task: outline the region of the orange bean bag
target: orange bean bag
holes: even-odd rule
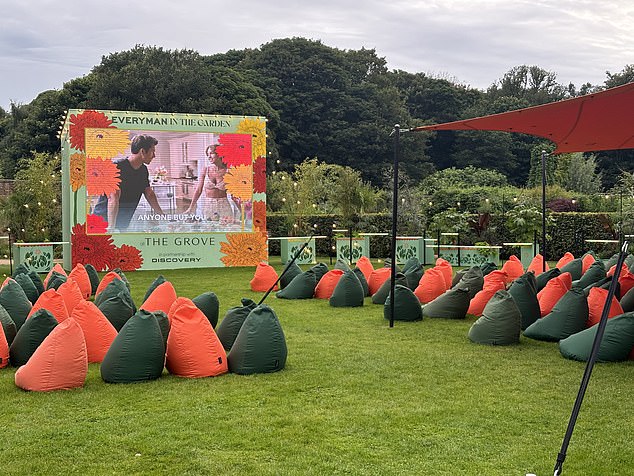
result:
[[[486,287],[487,284],[496,282],[497,283],[502,283],[504,286],[503,290],[509,282],[508,275],[505,270],[494,270],[484,276],[484,283],[483,287]]]
[[[27,319],[35,313],[39,309],[46,309],[54,316],[58,323],[60,323],[69,318],[69,314],[63,297],[56,289],[51,288],[42,293],[34,304],[29,313]]]
[[[453,272],[452,265],[446,260],[442,258],[438,258],[436,261],[435,268],[438,268],[442,272],[445,282],[445,290],[450,289],[452,284]]]
[[[390,278],[391,274],[391,268],[378,268],[372,271],[369,277],[368,282],[369,291],[370,295],[375,294],[381,286],[386,280]]]
[[[622,266],[619,278],[628,272],[629,272],[629,270],[628,266],[624,263]],[[612,266],[611,267],[605,275],[609,277],[614,275],[616,268],[616,264]],[[625,293],[621,293],[622,296]]]
[[[596,260],[594,256],[592,254],[588,253],[583,256],[582,261],[582,274],[585,273]]]
[[[587,299],[589,311],[589,315],[586,324],[587,328],[591,327],[599,322],[603,311],[604,306],[608,296],[609,290],[596,287],[592,287],[589,292]],[[608,314],[608,318],[611,318],[624,313],[624,312],[618,300],[614,296]]]
[[[99,284],[95,293],[95,299],[113,280],[118,279],[122,281],[124,281],[123,280],[120,275],[112,271],[110,271],[102,278]]]
[[[356,263],[356,267],[360,269],[364,276],[367,282],[369,281],[370,275],[375,270],[369,258],[363,255]]]
[[[441,295],[446,291],[446,285],[445,278],[442,271],[436,267],[434,267],[425,272],[414,292],[421,303],[429,303]]]
[[[110,322],[94,303],[90,301],[82,300],[83,301],[75,306],[70,317],[76,321],[80,326],[84,334],[86,344],[88,363],[102,362],[110,346],[117,335],[117,331]]]
[[[498,280],[493,280],[487,283],[485,277],[485,284],[482,290],[481,290],[471,299],[467,313],[478,317],[482,316],[484,308],[489,301],[495,294],[497,291],[506,290],[506,282]]]
[[[511,255],[502,267],[502,271],[506,271],[508,278],[508,282],[510,283],[524,274],[525,271],[521,262],[515,255]]]
[[[558,300],[572,288],[572,279],[570,273],[566,272],[548,281],[546,285],[537,295],[540,308],[541,317],[543,317],[551,312]]]
[[[3,327],[4,326],[0,325],[0,368],[8,367],[9,359],[9,345],[6,338]]]
[[[183,377],[194,378],[216,376],[228,372],[228,366],[226,352],[209,321],[202,311],[188,298],[178,298],[171,307],[169,315],[171,326],[167,343],[166,367],[171,374]]]
[[[620,296],[624,296],[628,291],[634,287],[634,275],[628,270],[623,270],[619,277],[618,281],[620,286]]]
[[[49,391],[82,387],[87,377],[88,365],[86,345],[81,327],[74,319],[68,319],[55,327],[39,346],[25,365],[21,366],[15,373],[15,384],[22,389],[32,391]]]
[[[570,252],[566,252],[559,260],[556,265],[557,268],[561,269],[567,264],[575,259],[574,255]]]
[[[46,289],[48,282],[50,278],[53,274],[55,272],[57,272],[67,277],[67,273],[59,263],[56,263],[53,267],[48,273],[44,280],[43,281],[44,288]]]
[[[279,277],[277,273],[273,267],[265,262],[262,262],[257,265],[254,276],[250,283],[251,290],[255,292],[266,292],[275,284]],[[278,284],[273,289],[274,291],[278,290]]]
[[[78,285],[82,293],[83,299],[89,299],[92,293],[92,288],[89,276],[83,264],[77,263],[68,276],[68,277],[73,279]]]
[[[334,269],[327,272],[320,280],[315,289],[314,297],[320,299],[330,299],[336,286],[343,275],[344,271],[340,269]]]
[[[62,295],[65,303],[68,314],[70,315],[76,305],[85,300],[82,292],[77,282],[73,278],[69,277],[66,282],[65,282],[58,287],[57,292]]]
[[[543,268],[544,259],[541,254],[535,255],[526,271],[533,271],[536,276],[544,272],[544,266]],[[548,263],[546,263],[545,271],[550,270]]]
[[[171,307],[177,299],[178,297],[173,286],[170,281],[165,281],[157,287],[152,292],[145,302],[140,307],[140,308],[150,312],[161,311],[168,315]]]

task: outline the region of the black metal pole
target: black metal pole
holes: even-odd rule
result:
[[[349,225],[349,263],[350,267],[352,267],[353,253],[352,249],[353,247],[353,243],[352,232],[353,234],[352,220]]]
[[[546,151],[542,149],[541,154],[542,182],[542,247],[541,252],[543,259],[542,273],[546,271]]]
[[[13,271],[13,265],[12,248],[11,235],[11,231],[12,230],[8,229],[8,237],[9,249],[10,275],[12,275]]]
[[[554,469],[554,476],[558,476],[562,474],[562,467],[566,457],[566,454],[583,400],[585,393],[587,389],[593,368],[596,361],[607,322],[609,312],[616,290],[620,273],[627,254],[628,243],[624,242],[623,246],[619,255],[608,293],[597,329],[591,352],[584,373],[568,425]]]
[[[624,241],[623,224],[623,192],[621,189],[620,194],[620,201],[619,222],[619,244],[620,248],[622,246]]]
[[[391,268],[390,299],[390,329],[394,326],[395,292],[396,258],[396,242],[397,228],[398,206],[398,172],[400,148],[400,125],[396,124],[394,127],[394,150],[393,173],[393,196],[392,219],[391,253]]]

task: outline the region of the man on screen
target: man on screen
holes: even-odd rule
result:
[[[102,195],[95,206],[94,214],[102,216],[108,223],[108,233],[117,230],[122,232],[127,229],[139,203],[142,194],[156,213],[163,215],[164,213],[159,204],[156,196],[150,185],[147,166],[151,163],[155,156],[155,148],[158,142],[154,137],[147,135],[138,135],[131,140],[131,155],[125,159],[121,159],[115,162],[120,172],[120,182],[119,189],[108,196]]]

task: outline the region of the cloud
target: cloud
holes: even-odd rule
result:
[[[536,65],[557,74],[559,82],[603,84],[605,71],[618,72],[634,57],[634,45],[631,25],[634,19],[634,5],[628,0],[604,0],[598,9],[596,2],[588,0],[393,0],[389,2],[374,0],[325,0],[307,3],[293,0],[224,2],[204,0],[155,0],[151,2],[79,0],[67,0],[61,3],[50,0],[5,0],[0,25],[0,104],[8,104],[9,99],[29,103],[40,91],[62,87],[64,82],[87,73],[107,54],[132,48],[136,44],[155,45],[170,49],[193,49],[203,54],[223,53],[231,49],[256,48],[276,38],[303,37],[322,41],[326,45],[343,49],[375,48],[378,55],[385,58],[390,68],[445,75],[481,89],[486,88],[514,66],[523,64]]]

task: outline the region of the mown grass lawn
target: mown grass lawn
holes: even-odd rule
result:
[[[561,358],[557,345],[522,338],[520,345],[496,348],[472,344],[465,336],[474,318],[462,321],[426,320],[416,323],[397,323],[392,330],[383,318],[383,308],[366,299],[364,308],[332,308],[322,300],[286,301],[270,296],[267,303],[276,311],[285,333],[289,352],[285,370],[274,374],[243,376],[229,374],[214,378],[191,380],[165,375],[154,383],[108,385],[101,380],[98,364],[91,364],[84,388],[45,394],[24,392],[14,385],[14,368],[0,369],[0,429],[0,468],[3,475],[51,474],[290,475],[318,474],[419,475],[498,475],[551,474],[585,365]],[[634,417],[630,414],[634,392],[634,362],[596,365],[564,467],[566,475],[630,475],[634,473]],[[181,296],[192,297],[209,290],[219,295],[222,316],[229,307],[240,305],[240,297],[260,298],[248,289],[254,268],[163,271]],[[158,272],[127,273],[137,305]]]

